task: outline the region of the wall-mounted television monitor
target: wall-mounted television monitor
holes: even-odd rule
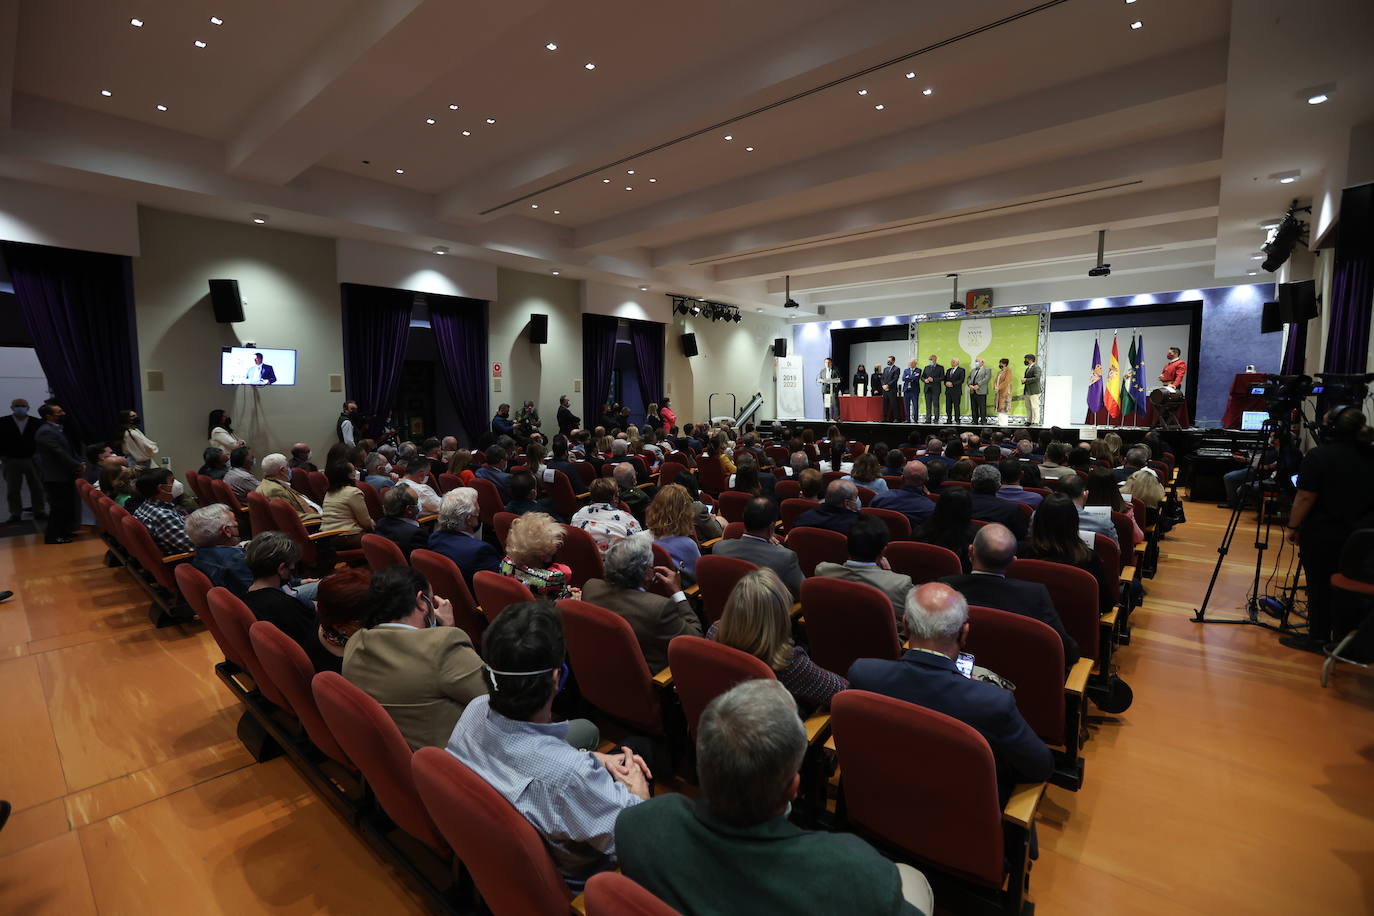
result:
[[[221,354],[221,385],[290,386],[296,384],[296,349],[283,349],[224,347]]]

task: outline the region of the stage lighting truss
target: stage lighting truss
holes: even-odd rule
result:
[[[738,323],[743,319],[739,308],[728,304],[711,301],[700,297],[685,296],[678,294],[666,294],[672,302],[673,313],[695,317],[700,316],[714,322],[722,321]]]

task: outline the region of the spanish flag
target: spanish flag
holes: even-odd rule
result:
[[[1119,420],[1121,416],[1121,404],[1120,395],[1121,381],[1117,340],[1114,334],[1110,360],[1103,396],[1103,401],[1110,417]]]

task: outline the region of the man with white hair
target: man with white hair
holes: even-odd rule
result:
[[[243,598],[254,580],[241,547],[237,518],[234,512],[222,504],[212,504],[198,509],[186,519],[186,532],[195,548],[192,565],[206,575],[213,585],[225,587],[237,597]]]
[[[1005,525],[1019,540],[1028,536],[1029,520],[1021,506],[998,496],[1003,480],[998,465],[983,463],[974,468],[971,484],[972,519]]]
[[[945,583],[931,582],[914,588],[907,597],[905,616],[909,647],[898,660],[860,659],[847,672],[851,688],[870,691],[919,705],[955,718],[975,728],[988,742],[996,760],[1000,796],[1004,803],[1015,783],[1047,781],[1055,768],[1050,749],[1031,729],[1016,707],[1013,693],[985,681],[963,676],[955,664],[966,643],[970,627],[967,602],[960,593]]]
[[[621,462],[614,467],[613,478],[617,485],[621,503],[631,512],[642,527],[646,527],[645,514],[653,494],[645,489],[639,489],[636,467],[628,462]]]
[[[794,527],[815,527],[835,531],[847,536],[854,520],[858,518],[861,505],[856,486],[852,481],[842,479],[832,480],[827,490],[824,502],[818,508],[807,510],[796,519]]]
[[[589,579],[584,585],[582,599],[611,611],[625,618],[635,632],[649,670],[654,673],[667,667],[667,647],[672,638],[681,635],[701,636],[701,624],[682,589],[680,574],[675,570],[654,564],[651,532],[642,531],[621,540],[604,553],[605,579]],[[656,582],[672,593],[668,599],[647,590]]]
[[[468,586],[471,591],[475,573],[482,570],[499,572],[502,557],[496,548],[481,539],[478,533],[481,524],[477,491],[469,487],[460,487],[449,491],[442,499],[435,528],[429,537],[427,548],[451,559],[461,570]],[[397,486],[410,486],[406,483]]]
[[[282,499],[289,503],[302,520],[317,520],[320,516],[320,507],[316,505],[308,498],[291,487],[289,483],[293,472],[286,456],[280,453],[273,453],[266,456],[261,463],[263,478],[256,488],[256,492],[268,499]]]
[[[793,697],[776,679],[755,679],[742,682],[708,703],[697,728],[696,757],[702,795],[694,800],[681,793],[666,793],[618,812],[614,836],[622,871],[679,913],[844,913],[856,916],[934,914],[933,895],[926,877],[909,865],[891,863],[861,839],[849,834],[803,830],[786,816],[800,786],[799,768],[808,743]]]

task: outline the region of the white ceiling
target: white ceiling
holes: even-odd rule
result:
[[[1023,302],[1060,286],[1089,295],[1185,288],[1246,278],[1263,235],[1257,223],[1279,215],[1289,201],[1341,186],[1350,127],[1374,117],[1374,64],[1363,46],[1374,31],[1374,4],[1361,0],[1311,0],[1300,7],[1266,0],[1054,0],[927,0],[701,0],[689,5],[539,0],[0,0],[0,69],[0,176],[73,187],[238,221],[267,212],[271,226],[427,249],[434,245],[508,266],[701,295],[778,312],[785,273],[806,317],[823,303],[834,316],[907,313],[948,288],[949,271]],[[1086,283],[1098,229],[1105,228],[1113,278]],[[1334,82],[1330,103],[1310,107],[1299,91]],[[1281,186],[1268,176],[1296,168],[1300,180]]]

